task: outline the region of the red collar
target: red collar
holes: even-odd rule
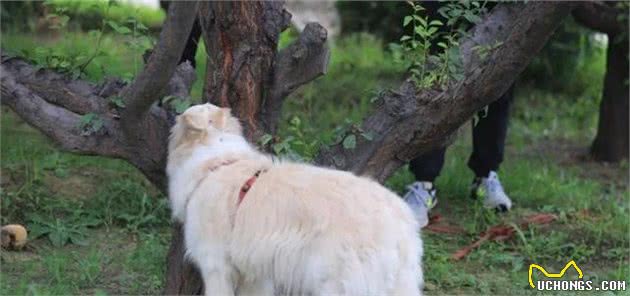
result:
[[[253,176],[246,180],[244,184],[242,186],[239,193],[239,199],[238,197],[237,207],[240,205],[244,198],[246,194],[251,188],[261,173],[266,172],[266,170],[258,170]]]
[[[241,204],[246,194],[251,188],[261,173],[265,172],[268,170],[260,170],[256,171],[254,175],[245,181],[245,182],[241,187],[239,192],[239,196],[237,204],[237,208]],[[230,165],[236,162],[238,160],[232,159],[226,160],[214,165],[208,165],[207,168],[210,171],[214,171],[220,168],[220,167]],[[198,187],[199,183],[197,186]]]

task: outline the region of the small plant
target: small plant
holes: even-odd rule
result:
[[[102,43],[106,36],[106,30],[111,29],[107,34],[112,33],[123,37],[123,43],[136,54],[132,55],[134,71],[126,73],[122,77],[127,81],[131,81],[140,68],[141,61],[139,57],[149,48],[153,47],[155,40],[149,33],[148,28],[134,16],[130,16],[125,19],[115,18],[108,19],[111,7],[121,5],[115,1],[108,1],[98,29],[89,31],[87,35],[94,44],[90,49],[77,47],[66,48],[60,47],[56,44],[51,46],[37,46],[34,50],[28,49],[22,50],[20,54],[29,59],[41,68],[49,68],[61,73],[69,74],[74,80],[88,74],[88,66],[92,65],[105,73],[105,68],[99,59],[108,55],[107,51],[103,49]],[[52,12],[47,13],[45,17],[50,29],[57,30],[65,34],[71,33],[69,23],[75,18],[79,17],[76,11],[78,3],[48,0],[44,3]],[[100,6],[99,2],[92,5]]]
[[[485,59],[490,53],[502,45],[503,43],[499,41],[497,41],[493,44],[483,45],[477,45],[472,47],[472,48],[481,59]]]
[[[315,156],[318,150],[320,144],[319,140],[309,140],[304,130],[304,126],[301,119],[297,116],[293,116],[289,121],[288,131],[289,135],[283,138],[277,137],[267,134],[263,135],[258,141],[259,146],[270,148],[272,152],[276,155],[299,161],[311,161]]]
[[[79,279],[83,287],[89,287],[93,286],[97,281],[100,274],[104,259],[104,255],[96,250],[92,250],[91,252],[84,256],[75,256],[75,258],[79,275]]]
[[[74,78],[78,78],[81,74],[80,67],[86,57],[80,53],[72,52],[74,53],[63,52],[65,51],[44,47],[36,47],[33,54],[31,55],[31,59],[41,68],[49,68],[61,73],[68,73]],[[29,53],[24,52],[24,56],[29,56]]]
[[[47,237],[51,244],[56,247],[62,247],[67,244],[70,243],[83,246],[87,245],[86,239],[87,237],[87,227],[93,227],[99,225],[99,221],[80,215],[77,211],[77,215],[73,215],[68,219],[57,218],[52,221],[45,218],[35,213],[30,220],[29,227],[30,235],[35,238],[43,236]]]
[[[163,224],[167,209],[167,202],[165,198],[155,199],[150,197],[145,193],[140,197],[133,197],[140,199],[137,206],[135,208],[131,208],[128,212],[123,212],[115,214],[116,218],[128,229],[133,232],[137,232],[142,227],[144,227]]]
[[[411,80],[420,88],[442,87],[452,81],[460,81],[463,77],[459,45],[459,40],[466,34],[464,26],[468,23],[476,23],[480,21],[479,15],[486,11],[484,5],[477,1],[443,2],[445,4],[437,12],[446,20],[446,24],[437,19],[430,19],[421,3],[409,2],[412,13],[403,19],[403,26],[412,33],[402,36],[399,44],[389,44],[396,60],[405,64],[408,68]]]
[[[79,127],[81,131],[81,135],[88,136],[99,132],[104,125],[103,119],[94,113],[89,113],[82,116],[79,123]]]
[[[334,131],[335,141],[331,144],[335,145],[341,143],[345,150],[346,149],[351,150],[355,148],[357,143],[358,137],[360,137],[368,141],[372,141],[376,135],[372,132],[363,130],[360,125],[349,120],[346,120],[343,124],[337,127]]]
[[[109,102],[114,106],[118,108],[125,108],[125,104],[124,99],[120,96],[113,96],[109,98]]]
[[[98,192],[94,198],[90,200],[89,208],[92,215],[96,217],[108,227],[113,226],[121,226],[133,232],[137,232],[141,229],[149,227],[164,226],[168,224],[168,204],[167,199],[161,196],[152,196],[148,194],[143,186],[132,180],[120,180],[111,183]]]

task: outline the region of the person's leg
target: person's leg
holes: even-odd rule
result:
[[[467,165],[474,171],[477,177],[487,177],[490,171],[497,171],[503,159],[504,153],[504,147],[507,131],[509,116],[509,111],[513,98],[513,86],[511,86],[506,93],[497,100],[489,105],[486,112],[482,111],[479,112],[479,121],[473,127],[473,151]]]
[[[473,183],[472,197],[484,197],[484,204],[488,207],[495,208],[501,211],[509,210],[511,206],[511,202],[509,198],[505,193],[500,182],[499,183],[497,172],[504,156],[504,148],[507,131],[509,116],[509,110],[513,100],[514,86],[511,86],[505,94],[496,101],[490,104],[487,109],[487,112],[481,111],[479,115],[479,122],[473,126],[473,151],[467,165],[472,169],[476,177]]]
[[[408,191],[403,198],[413,211],[421,227],[428,225],[428,211],[437,204],[436,191],[433,185],[434,181],[439,175],[444,163],[444,159],[446,148],[439,148],[424,154],[410,162],[410,171],[414,174],[416,181],[408,186]]]
[[[409,165],[410,171],[414,174],[416,181],[427,182],[433,182],[439,175],[444,163],[445,155],[446,148],[439,148],[424,154],[411,161]]]
[[[187,60],[190,62],[192,67],[196,69],[196,60],[195,58],[197,50],[200,37],[202,32],[199,22],[199,18],[197,18],[194,23],[188,39],[181,57],[179,63],[180,64]]]

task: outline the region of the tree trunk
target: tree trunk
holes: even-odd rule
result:
[[[617,2],[581,2],[573,12],[573,16],[577,22],[584,26],[608,34],[608,42],[606,71],[599,115],[599,121],[597,133],[590,150],[592,157],[597,160],[615,162],[628,157],[629,147],[629,99],[628,88],[629,84],[628,39],[628,33],[627,18],[629,10],[627,5],[621,5]]]
[[[312,25],[300,35],[300,39],[278,54],[277,47],[280,33],[288,27],[291,15],[283,9],[283,3],[278,1],[246,2],[215,1],[200,3],[199,20],[208,58],[204,83],[203,100],[221,106],[231,108],[233,114],[239,118],[245,130],[245,135],[252,144],[264,133],[273,133],[279,116],[279,110],[271,113],[262,110],[278,109],[287,95],[300,85],[306,83],[323,74],[328,62],[328,53],[325,30],[322,36],[320,27]],[[181,225],[175,225],[168,257],[165,294],[200,294],[203,289],[198,270],[191,264],[184,260],[184,239]],[[317,33],[320,38],[310,38]],[[285,73],[293,73],[290,77]]]
[[[269,88],[271,79],[278,38],[281,31],[286,28],[290,17],[283,16],[282,2],[247,2],[215,1],[200,3],[199,20],[208,58],[203,93],[203,100],[223,107],[230,107],[235,115],[242,121],[246,135],[252,143],[261,134],[258,119],[264,95],[264,90]],[[167,259],[167,268],[165,294],[194,295],[202,293],[205,288],[209,289],[213,287],[204,287],[198,269],[192,264],[184,259],[184,240],[182,226],[177,223],[173,228],[171,244]],[[263,24],[272,24],[266,28]]]
[[[290,17],[282,8],[283,2],[241,2],[215,1],[203,2],[200,9],[200,22],[202,29],[202,35],[207,49],[208,59],[204,85],[203,100],[224,107],[230,107],[235,115],[241,119],[247,136],[252,141],[262,134],[258,122],[261,107],[267,91],[271,86],[273,66],[279,35],[289,24]]]
[[[601,105],[600,106],[599,121],[597,134],[591,148],[591,153],[594,158],[601,161],[615,162],[628,158],[629,148],[629,98],[628,87],[629,71],[628,48],[627,39],[621,40],[617,40],[616,35],[609,34],[609,43],[607,53],[606,71]]]

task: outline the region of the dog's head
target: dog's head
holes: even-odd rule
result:
[[[202,104],[190,107],[183,113],[176,118],[176,122],[171,131],[171,135],[169,143],[169,150],[171,151],[182,144],[189,143],[196,143],[201,142],[221,133],[229,133],[238,135],[242,135],[242,128],[238,120],[232,116],[230,108],[223,108],[210,104]]]

